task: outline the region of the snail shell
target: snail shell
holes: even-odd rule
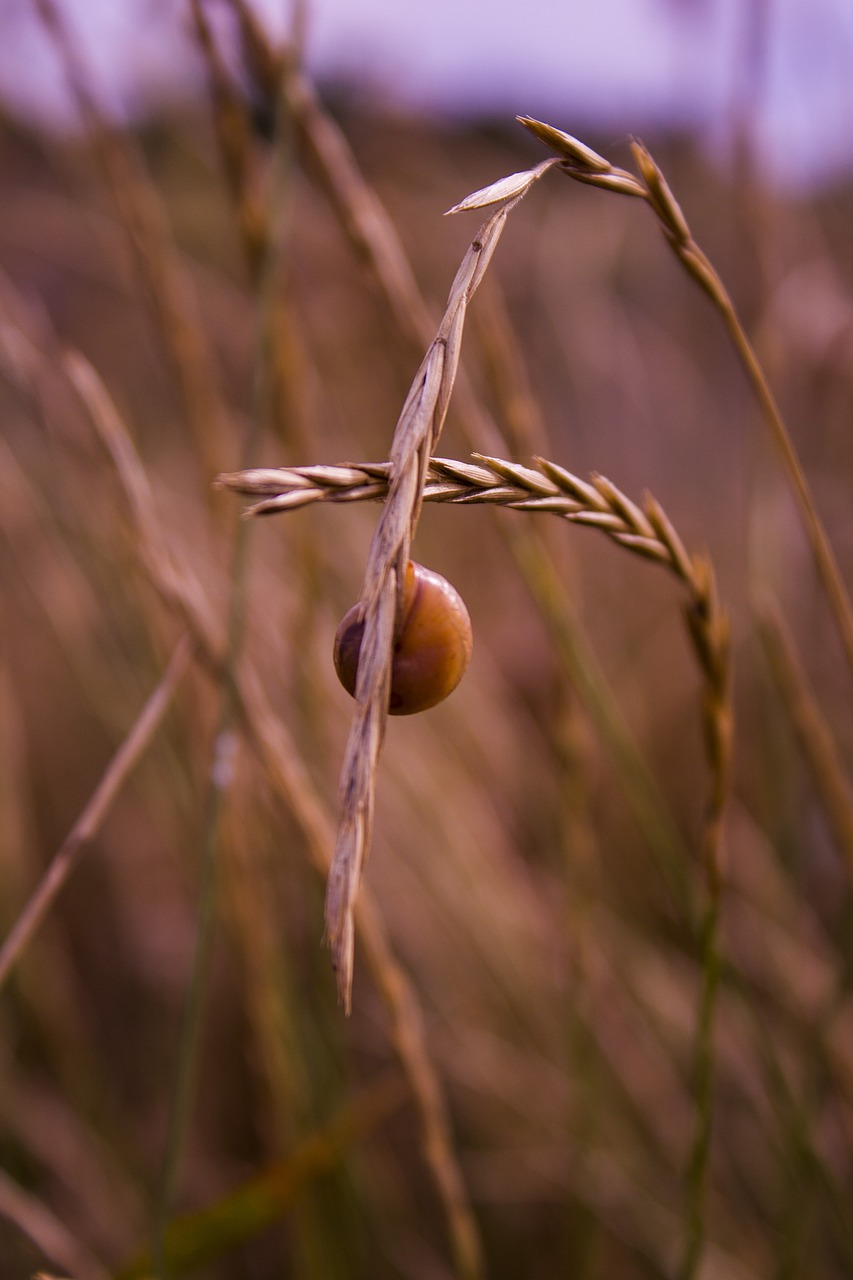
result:
[[[448,696],[461,680],[470,659],[473,644],[470,618],[460,595],[445,578],[415,562],[407,561],[401,619],[394,639],[389,710],[392,715],[412,714],[432,707]],[[354,695],[363,628],[360,605],[355,605],[345,615],[337,630],[334,646],[334,662],[340,681],[350,694]]]

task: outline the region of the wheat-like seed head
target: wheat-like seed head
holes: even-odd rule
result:
[[[345,752],[342,771],[340,825],[327,888],[326,927],[342,1003],[350,1011],[353,964],[354,930],[353,910],[371,833],[375,777],[388,707],[393,635],[402,608],[404,572],[423,501],[428,462],[443,427],[455,380],[467,306],[484,275],[511,208],[524,196],[535,181],[559,161],[549,160],[471,195],[449,213],[496,206],[465,254],[452,284],[444,317],[414,379],[397,422],[389,454],[386,501],[369,550],[360,600],[363,632],[355,692],[356,709]]]
[[[631,148],[640,178],[613,166],[605,159],[563,131],[529,117],[517,117],[520,122],[561,158],[559,169],[577,181],[644,199],[656,215],[664,236],[683,267],[708,296],[720,314],[751,383],[775,447],[790,481],[817,567],[831,605],[849,666],[853,669],[853,604],[812,496],[797,453],[770,386],[737,313],[735,306],[717,270],[693,237],[690,226],[663,173],[648,150],[640,141],[632,141]]]
[[[595,474],[586,482],[552,461],[537,459],[537,470],[497,458],[475,455],[474,463],[434,457],[429,460],[422,489],[422,501],[460,505],[502,505],[516,510],[559,515],[573,523],[599,528],[615,541],[637,553],[668,565],[684,583],[695,585],[695,564],[657,502],[647,495],[642,509],[605,477]],[[259,469],[226,474],[217,478],[220,486],[261,499],[246,509],[246,517],[272,514],[319,502],[347,502],[385,499],[389,491],[392,468],[390,463],[367,463],[354,465]]]
[[[393,637],[402,605],[404,571],[423,502],[488,503],[557,514],[570,521],[599,528],[620,545],[666,565],[687,586],[687,624],[706,683],[705,718],[708,756],[714,779],[705,828],[705,865],[709,886],[715,891],[720,879],[721,817],[728,781],[731,735],[728,624],[718,605],[712,569],[706,557],[689,557],[666,516],[651,497],[640,507],[601,475],[584,482],[550,461],[539,460],[537,470],[478,455],[472,464],[431,457],[440,435],[455,380],[466,308],[490,261],[509,212],[540,176],[555,166],[579,181],[645,200],[654,208],[666,235],[693,274],[711,291],[716,278],[690,236],[686,221],[650,155],[637,143],[634,150],[641,177],[618,168],[569,134],[529,117],[518,120],[557,154],[528,171],[510,175],[462,200],[450,213],[496,206],[465,254],[452,286],[445,314],[421,364],[398,419],[387,463],[246,472],[220,477],[220,483],[260,497],[250,514],[285,510],[319,501],[384,500],[384,507],[370,547],[360,600],[363,632],[355,692],[356,709],[342,765],[340,825],[327,888],[326,923],[341,1000],[350,1009],[354,942],[353,911],[371,832],[375,776],[388,708]]]
[[[719,604],[712,564],[706,555],[689,555],[667,515],[651,495],[646,494],[641,507],[604,476],[594,474],[587,482],[552,461],[537,459],[535,469],[497,458],[475,455],[472,462],[432,457],[422,479],[421,500],[456,505],[497,505],[520,511],[558,515],[572,523],[594,527],[628,550],[666,566],[683,584],[688,596],[685,612],[688,631],[705,683],[704,725],[712,783],[704,834],[704,863],[709,885],[718,887],[721,876],[721,818],[728,786],[732,730],[730,702],[730,643],[728,617]],[[366,463],[357,465],[319,466],[242,471],[218,477],[222,486],[259,499],[245,511],[247,516],[267,515],[319,502],[346,502],[387,499],[394,470],[390,463]]]

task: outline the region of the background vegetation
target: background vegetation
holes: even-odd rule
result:
[[[459,385],[440,452],[551,458],[581,476],[601,471],[638,501],[651,489],[689,548],[708,549],[733,626],[737,744],[727,816],[709,1168],[696,1172],[696,1027],[704,975],[696,919],[703,885],[698,844],[707,792],[699,676],[681,622],[680,584],[591,531],[497,509],[426,507],[415,553],[459,587],[473,618],[476,648],[469,675],[446,705],[387,727],[351,1019],[342,1018],[322,934],[323,867],[334,837],[338,773],[352,707],[331,671],[336,621],[358,594],[376,507],[320,506],[247,525],[214,475],[244,465],[383,460],[404,397],[480,215],[440,216],[470,191],[543,159],[542,147],[510,121],[465,128],[407,119],[350,94],[318,100],[290,55],[281,63],[234,6],[239,67],[227,72],[198,4],[193,39],[211,81],[211,100],[122,134],[105,126],[57,13],[41,3],[87,123],[83,137],[50,138],[8,119],[0,127],[0,924],[7,940],[58,850],[70,873],[34,931],[4,949],[0,1001],[0,1273],[278,1277],[660,1277],[678,1274],[697,1204],[706,1203],[702,1277],[843,1277],[853,1268],[853,1007],[851,1003],[851,678],[783,473],[720,317],[679,267],[643,204],[547,175],[515,211],[468,318]],[[779,400],[842,567],[851,553],[849,411],[853,342],[852,188],[782,197],[759,186],[745,147],[729,173],[710,168],[687,139],[648,139],[700,242],[728,285]],[[630,167],[626,144],[584,138]]]

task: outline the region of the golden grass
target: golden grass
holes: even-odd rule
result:
[[[795,250],[804,227],[839,282],[849,268],[849,194],[804,208],[765,196],[790,258],[768,259],[752,308],[783,350],[769,381],[735,309],[751,248],[725,239],[735,196],[693,157],[661,143],[662,168],[637,143],[632,173],[558,129],[524,118],[555,156],[543,163],[509,132],[441,134],[344,105],[335,119],[299,64],[299,42],[276,49],[242,0],[230,3],[245,67],[233,78],[205,3],[193,4],[190,33],[211,89],[210,121],[186,114],[137,137],[107,127],[58,6],[39,1],[89,131],[85,142],[57,144],[8,127],[7,210],[0,232],[0,546],[0,817],[2,821],[2,1088],[0,1273],[117,1275],[390,1276],[846,1276],[853,1262],[848,1206],[853,1065],[848,949],[851,843],[846,599],[838,568],[848,544],[845,347],[785,321],[774,282],[810,266]],[[397,570],[417,533],[417,557],[442,569],[464,591],[476,632],[473,669],[446,706],[385,731],[382,694]],[[333,627],[360,584],[376,615],[356,732],[345,745],[350,706],[330,671]],[[359,784],[330,913],[350,1020],[341,1019],[321,937],[340,760]],[[792,486],[807,540],[749,447],[742,365]],[[302,509],[293,519],[247,522],[209,481],[220,470],[257,495],[259,510]],[[719,327],[642,228],[639,199],[725,322]],[[496,208],[453,277],[467,235],[439,212],[476,185],[462,209]],[[812,559],[832,608],[812,590]],[[349,986],[350,926],[359,958]],[[560,171],[599,192],[556,183]]]
[[[709,885],[715,892],[723,875],[721,863],[722,817],[729,784],[732,734],[729,621],[719,605],[713,569],[707,557],[689,556],[666,514],[651,496],[646,497],[642,509],[602,475],[583,481],[555,463],[540,458],[537,471],[504,460],[478,456],[473,464],[430,457],[419,474],[416,492],[420,501],[460,505],[496,505],[534,514],[556,514],[575,524],[599,529],[620,546],[668,567],[687,589],[686,621],[706,685],[706,731],[712,784],[704,843],[704,861]],[[264,495],[244,513],[251,516],[292,510],[318,502],[384,501],[388,512],[398,466],[392,459],[389,463],[254,470],[221,475],[220,485],[254,497]],[[385,552],[397,550],[398,542],[388,536],[383,516],[375,536]],[[378,759],[358,742],[353,749],[367,757],[372,774]],[[380,660],[382,680],[387,680],[390,642]],[[342,791],[349,796],[356,784],[349,783],[346,766]],[[387,707],[388,687],[377,678],[378,690]],[[341,996],[348,1008],[351,974]],[[405,417],[402,429],[408,430],[413,419]],[[407,557],[411,539],[404,544]],[[345,810],[342,823],[350,821]]]

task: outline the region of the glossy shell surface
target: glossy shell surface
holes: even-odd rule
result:
[[[466,669],[472,652],[472,629],[467,609],[455,588],[440,575],[410,560],[407,566],[402,615],[394,643],[389,713],[396,715],[413,714],[437,705],[456,688]],[[350,694],[354,694],[363,629],[360,606],[356,605],[348,611],[337,630],[334,648],[335,667],[341,682]]]

